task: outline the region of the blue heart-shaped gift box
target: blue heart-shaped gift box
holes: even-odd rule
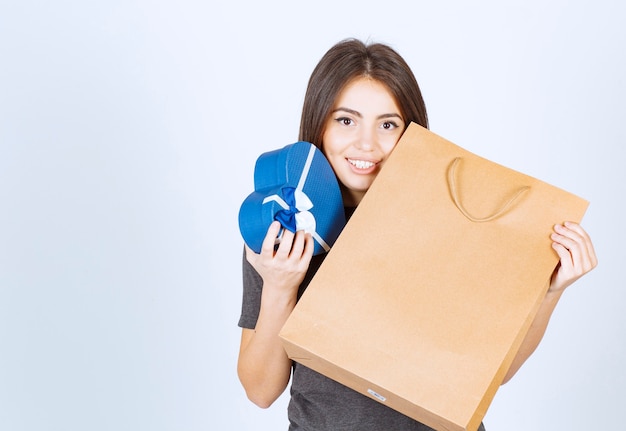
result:
[[[320,150],[311,143],[300,141],[280,149],[264,153],[256,161],[254,173],[254,191],[242,203],[239,213],[239,228],[245,242],[254,252],[259,253],[270,224],[275,220],[280,221],[283,228],[294,232],[301,230],[311,233],[315,243],[314,254],[320,254],[328,251],[338,237],[346,223],[342,197],[336,177],[329,163]]]

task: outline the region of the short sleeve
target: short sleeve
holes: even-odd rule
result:
[[[243,291],[242,306],[241,313],[238,325],[243,328],[254,329],[258,318],[261,303],[262,283],[262,279],[258,273],[246,259],[244,250],[242,261],[242,273]]]

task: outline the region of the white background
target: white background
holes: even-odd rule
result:
[[[626,362],[623,269],[626,115],[626,15],[620,1],[391,1],[239,2],[110,0],[106,2],[2,0],[0,14],[0,430],[287,430],[285,396],[267,411],[249,404],[236,377],[241,291],[240,263],[242,243],[237,224],[238,207],[251,190],[254,161],[260,153],[295,142],[306,81],[319,58],[335,42],[349,36],[392,44],[413,68],[427,103],[433,131],[478,154],[575,193],[592,202],[583,223],[593,238],[601,265],[566,292],[539,349],[512,381],[500,389],[484,421],[489,431],[620,429],[626,400],[624,366]]]

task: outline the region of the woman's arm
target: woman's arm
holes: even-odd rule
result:
[[[555,225],[555,232],[550,236],[553,241],[552,246],[560,258],[560,262],[552,276],[549,289],[541,304],[537,314],[510,368],[503,382],[505,383],[512,378],[526,360],[533,353],[543,337],[551,316],[564,290],[576,280],[597,266],[597,258],[590,238],[580,225],[571,222],[567,222],[562,225]]]
[[[284,350],[278,334],[296,304],[298,287],[303,280],[312,257],[314,245],[311,236],[302,232],[292,233],[285,230],[278,249],[274,250],[274,244],[280,230],[280,223],[274,222],[270,227],[263,243],[261,253],[256,254],[246,247],[246,258],[263,279],[263,286],[259,316],[254,330],[244,329],[242,333],[238,363],[238,375],[249,399],[262,408],[267,408],[281,395],[289,382],[292,364]]]

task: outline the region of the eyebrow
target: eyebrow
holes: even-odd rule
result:
[[[358,117],[361,118],[363,117],[361,113],[355,110],[348,108],[344,107],[340,107],[335,109],[330,113],[333,114],[339,111],[343,111],[349,113]],[[393,118],[397,118],[403,121],[404,121],[400,115],[396,113],[385,113],[387,114],[382,114],[378,116],[377,115],[377,119]]]

